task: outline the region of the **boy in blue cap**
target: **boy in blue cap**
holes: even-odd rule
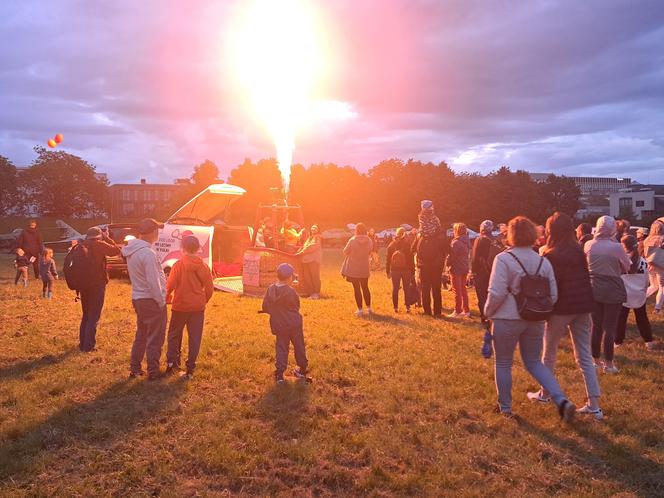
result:
[[[303,323],[302,316],[299,311],[300,307],[300,301],[298,295],[291,285],[294,279],[294,269],[289,263],[283,263],[278,266],[277,271],[278,282],[268,288],[263,301],[261,312],[269,314],[271,331],[275,336],[276,359],[275,364],[275,381],[280,384],[284,383],[284,373],[287,367],[290,343],[293,344],[297,367],[293,373],[298,379],[311,380],[307,375],[308,362],[306,355],[303,331]]]

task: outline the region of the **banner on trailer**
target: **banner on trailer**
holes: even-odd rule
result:
[[[154,248],[158,256],[163,268],[171,268],[176,261],[182,257],[181,243],[183,238],[190,235],[196,236],[201,246],[197,254],[203,261],[206,265],[210,266],[211,262],[211,250],[213,227],[209,226],[179,225],[177,224],[166,224],[160,232],[158,241],[154,244]]]
[[[242,281],[244,286],[251,286],[258,287],[260,284],[260,260],[261,256],[260,252],[247,251],[244,255]]]

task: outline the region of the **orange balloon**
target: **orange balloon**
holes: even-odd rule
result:
[[[61,143],[63,140],[63,135],[60,133],[59,133],[55,135],[54,140],[57,144]]]
[[[53,139],[49,139],[47,142],[48,146],[52,148],[56,147],[57,144],[55,140]]]

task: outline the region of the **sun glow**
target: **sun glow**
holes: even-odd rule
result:
[[[235,62],[241,84],[248,95],[252,105],[269,132],[275,144],[277,159],[284,182],[284,189],[288,191],[290,180],[290,173],[297,130],[305,122],[312,100],[312,91],[321,71],[321,57],[315,19],[308,3],[303,0],[254,0],[246,8],[233,37]]]

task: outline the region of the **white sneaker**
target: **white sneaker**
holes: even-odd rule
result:
[[[616,374],[620,372],[620,371],[617,367],[613,366],[610,367],[604,366],[603,371],[606,374]]]
[[[460,317],[465,318],[469,318],[471,317],[471,313],[469,312],[464,312],[460,314]]]
[[[355,317],[356,316],[358,317],[363,316],[364,312],[362,309],[358,309],[355,313]]]
[[[605,417],[601,408],[593,409],[587,404],[586,404],[581,408],[577,409],[576,412],[580,414],[588,414],[593,415],[594,419],[599,421],[600,420],[601,420]]]
[[[365,314],[370,315],[374,314],[373,313],[372,309],[369,307],[368,309],[367,307]]]
[[[655,341],[648,341],[650,342],[645,342],[645,346],[647,351],[653,351],[656,349],[656,345]]]
[[[551,402],[551,397],[544,396],[541,389],[536,392],[527,392],[527,398],[531,401],[536,401],[542,403],[547,403]]]
[[[448,318],[458,318],[462,316],[463,315],[456,312],[452,312],[452,313],[445,315]]]
[[[309,299],[316,300],[320,299],[320,295],[318,294],[313,294],[309,297],[311,298]]]

